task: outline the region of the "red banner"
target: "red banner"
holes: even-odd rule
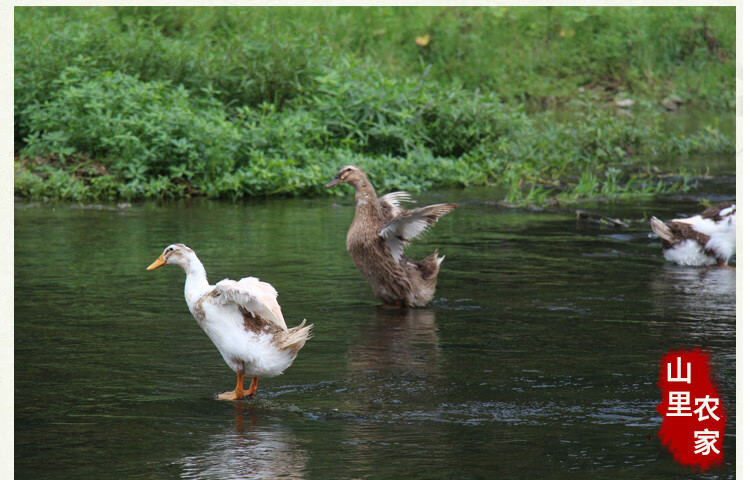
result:
[[[662,392],[662,400],[656,409],[663,417],[663,423],[659,433],[663,445],[669,449],[679,464],[704,469],[722,464],[726,416],[724,406],[716,388],[710,381],[709,353],[698,349],[691,351],[670,351],[662,360],[658,384]]]

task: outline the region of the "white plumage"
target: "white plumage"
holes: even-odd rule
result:
[[[689,266],[701,266],[715,264],[716,260],[708,256],[702,246],[696,240],[688,239],[677,244],[673,247],[664,250],[664,256],[666,260],[682,265]]]

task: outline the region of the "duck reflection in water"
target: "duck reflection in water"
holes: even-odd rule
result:
[[[736,316],[736,271],[730,269],[683,267],[668,264],[657,270],[651,282],[653,303],[657,313],[672,317],[677,313],[680,318],[686,319],[710,321],[714,326],[730,324],[733,335]]]
[[[434,410],[433,400],[441,396],[441,389],[448,380],[442,373],[443,358],[441,352],[435,312],[429,309],[390,309],[379,307],[373,310],[372,318],[365,323],[353,340],[347,354],[349,377],[347,392],[344,402],[343,410],[369,418],[387,418],[395,422],[403,412],[403,406],[409,405],[410,414]],[[369,422],[349,422],[344,430],[347,445],[351,450],[348,474],[356,478],[359,473],[382,467],[383,451],[396,443],[384,439],[378,429],[373,429]]]
[[[245,421],[247,420],[251,426],[256,426],[257,424],[256,406],[253,404],[249,404],[237,402],[235,405],[235,429],[237,433],[243,433],[245,430]]]
[[[305,478],[304,472],[308,457],[306,451],[301,449],[292,432],[277,424],[258,426],[254,404],[236,403],[235,427],[224,432],[210,436],[205,450],[197,455],[187,456],[175,462],[183,469],[180,478],[193,479],[213,479],[220,478],[224,480],[240,479]]]
[[[371,321],[364,326],[357,340],[349,351],[348,356],[350,369],[357,371],[374,371],[394,370],[430,374],[437,373],[440,357],[439,340],[435,323],[435,313],[428,309],[390,309],[383,307],[377,307]]]

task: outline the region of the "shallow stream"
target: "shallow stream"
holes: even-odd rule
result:
[[[656,382],[660,358],[670,349],[699,346],[711,350],[716,383],[729,411],[725,466],[710,475],[733,479],[735,470],[735,271],[666,265],[658,241],[648,235],[647,215],[666,218],[695,213],[697,197],[717,201],[733,198],[733,185],[719,185],[690,197],[589,205],[587,210],[629,221],[630,228],[615,228],[577,221],[573,207],[548,211],[502,208],[493,189],[430,192],[417,197],[419,204],[450,200],[462,204],[407,252],[419,259],[437,247],[445,257],[434,302],[420,310],[381,309],[344,249],[346,232],[353,214],[353,195],[338,199],[279,199],[231,204],[204,200],[101,208],[15,203],[15,404],[16,478],[52,479],[277,478],[685,478],[693,474],[676,465],[656,436],[662,421],[655,408],[661,397]],[[234,376],[191,316],[183,299],[184,272],[175,267],[145,271],[166,245],[179,242],[192,246],[205,265],[211,282],[254,275],[275,285],[289,326],[306,319],[315,325],[315,335],[283,376],[261,380],[256,398],[237,404],[213,400],[213,395],[233,388]]]

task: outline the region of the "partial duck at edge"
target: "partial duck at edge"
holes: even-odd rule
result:
[[[732,202],[725,202],[691,217],[674,219],[664,222],[652,216],[650,220],[652,230],[662,239],[665,259],[680,265],[693,266],[700,266],[717,265],[721,267],[726,267],[729,260],[736,252],[736,204]]]

